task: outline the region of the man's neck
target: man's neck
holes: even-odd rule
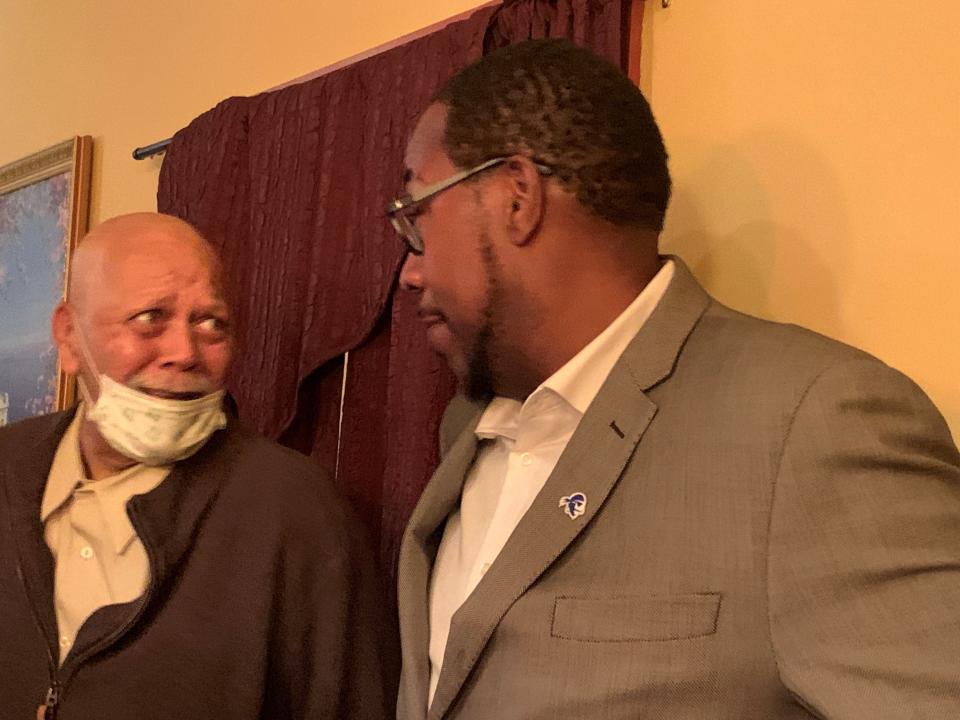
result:
[[[115,450],[105,441],[94,423],[84,418],[81,423],[79,434],[80,455],[89,478],[95,481],[110,477],[138,463],[133,460],[122,455]]]
[[[605,278],[604,282],[572,283],[562,285],[564,292],[558,293],[549,310],[526,335],[530,340],[519,356],[525,359],[525,368],[516,367],[509,375],[512,380],[509,386],[497,387],[497,394],[522,401],[542,383],[568,362],[602,332],[632,303],[662,267],[660,257],[641,268],[634,266],[622,274],[607,272],[597,275]]]

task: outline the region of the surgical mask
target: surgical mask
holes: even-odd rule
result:
[[[98,372],[78,327],[81,348],[92,371],[97,374],[100,388],[97,400],[93,403],[82,379],[78,377],[81,390],[89,406],[85,417],[95,423],[102,437],[113,449],[128,458],[150,466],[167,465],[189,457],[198,451],[214,432],[226,426],[226,417],[222,409],[223,389],[192,400],[180,400],[157,398],[121,384]]]

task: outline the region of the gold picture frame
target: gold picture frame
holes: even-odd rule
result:
[[[88,228],[93,141],[89,135],[76,137],[0,167],[0,425],[35,415],[66,408],[73,404],[76,395],[75,382],[63,372],[49,330],[50,314],[57,303],[66,296],[72,252]]]

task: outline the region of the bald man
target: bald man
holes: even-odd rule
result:
[[[214,251],[190,225],[170,216],[142,213],[107,220],[87,236],[74,255],[67,300],[56,307],[51,324],[64,371],[77,376],[82,402],[73,409],[0,428],[0,714],[3,718],[136,719],[383,718],[389,701],[382,689],[383,636],[375,577],[356,524],[322,472],[310,460],[251,433],[222,410],[224,380],[233,350],[230,316]]]

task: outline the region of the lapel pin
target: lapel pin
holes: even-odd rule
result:
[[[575,519],[585,513],[587,499],[585,494],[581,492],[577,492],[570,495],[562,497],[559,502],[559,506],[571,519]]]

